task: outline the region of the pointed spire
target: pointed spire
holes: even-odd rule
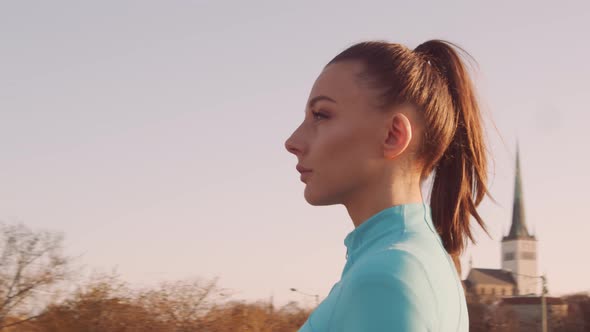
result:
[[[512,222],[511,227],[509,233],[503,240],[509,240],[523,238],[534,238],[534,236],[531,236],[527,229],[524,210],[524,206],[522,190],[522,185],[520,164],[519,147],[517,140],[516,155],[516,164],[515,177],[514,196],[513,207]]]

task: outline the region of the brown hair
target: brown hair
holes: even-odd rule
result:
[[[480,113],[473,85],[458,51],[468,55],[463,49],[447,41],[430,40],[411,50],[402,45],[379,41],[362,42],[349,47],[334,58],[328,64],[348,60],[363,61],[366,70],[359,77],[380,92],[382,107],[389,109],[393,106],[408,103],[414,105],[422,112],[425,122],[424,134],[418,156],[423,165],[421,181],[434,171],[434,179],[430,200],[433,222],[446,250],[453,258],[460,274],[458,257],[466,247],[468,237],[474,244],[475,242],[470,226],[470,219],[472,215],[479,225],[489,234],[483,221],[476,208],[488,192],[487,185],[487,159]]]

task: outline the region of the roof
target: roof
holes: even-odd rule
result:
[[[537,296],[523,296],[521,297],[511,297],[503,298],[501,302],[502,304],[517,305],[541,305],[541,297]],[[558,297],[545,297],[546,305],[562,305],[566,304],[562,298]]]
[[[471,285],[475,284],[510,285],[514,286],[516,283],[511,272],[507,270],[497,269],[472,268],[469,273],[466,279],[466,284]]]
[[[535,237],[529,233],[526,224],[524,209],[522,189],[522,184],[520,166],[519,149],[517,144],[516,159],[516,165],[513,208],[512,223],[508,236],[503,237],[503,241],[518,239],[535,239]]]

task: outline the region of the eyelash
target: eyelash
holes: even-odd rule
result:
[[[316,112],[312,111],[312,114],[314,117],[314,119],[316,119],[315,117],[317,116],[319,116],[323,118],[323,119],[327,119],[328,117],[328,116],[320,112]],[[318,119],[316,120],[320,120],[322,119]]]

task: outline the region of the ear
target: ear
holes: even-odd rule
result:
[[[393,159],[400,155],[408,146],[412,137],[412,128],[408,117],[402,113],[396,113],[390,118],[387,130],[387,135],[384,144],[384,156],[388,159]]]

